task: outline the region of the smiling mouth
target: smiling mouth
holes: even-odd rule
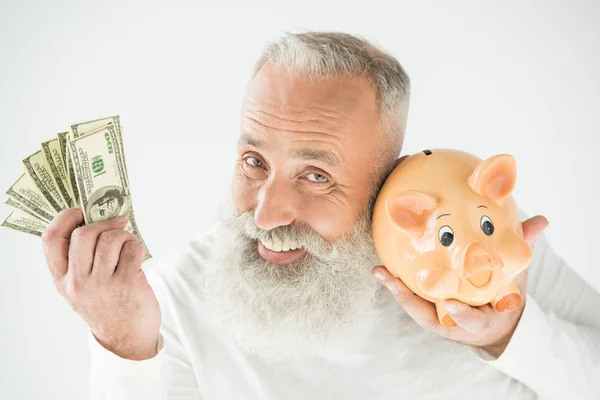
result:
[[[466,278],[473,286],[480,288],[485,286],[491,281],[492,275],[492,271],[488,269],[484,270],[482,270],[470,275],[470,276]]]
[[[289,246],[280,246],[276,245],[274,249],[271,243],[267,244],[263,243],[261,240],[257,240],[258,251],[260,256],[265,260],[277,264],[286,264],[297,261],[301,260],[306,254],[306,250],[302,247],[291,249],[289,249]],[[282,247],[287,248],[287,250],[280,249]]]

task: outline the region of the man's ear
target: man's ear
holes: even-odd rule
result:
[[[481,196],[489,199],[500,206],[505,199],[509,197],[513,191],[516,184],[516,164],[515,160],[512,156],[505,154],[499,154],[491,157],[483,161],[477,166],[469,177],[467,183],[473,190]]]
[[[429,218],[437,208],[438,199],[436,197],[426,193],[417,191],[406,191],[389,198],[386,203],[386,209],[388,216],[398,228],[407,233],[419,237],[423,235]]]

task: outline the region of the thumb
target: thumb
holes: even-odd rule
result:
[[[455,300],[446,300],[443,304],[445,310],[446,310],[457,325],[466,331],[473,333],[481,332],[487,321],[488,315],[479,309],[471,307],[465,303]]]
[[[537,215],[523,222],[523,235],[526,242],[531,246],[548,225],[549,223],[547,219],[543,216]]]

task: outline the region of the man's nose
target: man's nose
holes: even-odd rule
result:
[[[469,244],[465,252],[463,273],[465,276],[469,276],[483,270],[496,270],[502,268],[503,262],[491,246],[484,242],[480,241],[476,241]]]
[[[258,193],[257,206],[255,210],[255,221],[258,227],[264,230],[269,230],[277,227],[291,224],[295,220],[296,215],[292,191],[292,187],[277,179],[273,179],[266,182]]]

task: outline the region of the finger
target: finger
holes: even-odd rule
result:
[[[531,246],[532,246],[538,236],[542,233],[549,223],[547,219],[543,216],[537,215],[523,222],[523,235],[526,242]]]
[[[129,240],[124,243],[120,255],[116,270],[114,274],[115,276],[124,277],[133,277],[141,268],[141,266],[145,258],[145,250],[137,237],[133,240]]]
[[[395,285],[394,278],[395,278],[385,267],[380,265],[373,268],[372,272],[375,277],[380,280],[383,285],[395,295],[400,289]]]
[[[475,333],[483,332],[490,322],[491,318],[493,318],[493,313],[487,312],[486,311],[475,307],[471,307],[465,303],[455,300],[446,300],[443,305],[445,309],[458,326],[468,332]]]
[[[374,275],[380,279],[385,286],[391,291],[395,299],[411,318],[426,330],[437,331],[443,328],[438,319],[436,310],[434,305],[422,298],[418,296],[403,283],[400,279],[393,277],[385,267],[381,266],[377,266],[373,270]]]
[[[485,313],[490,313],[495,311],[493,307],[488,303],[481,306],[475,307],[476,308],[481,311]]]
[[[45,258],[51,273],[54,279],[59,279],[67,273],[68,267],[68,259],[70,240],[73,231],[83,222],[84,218],[81,209],[77,208],[71,208],[62,211],[54,218],[42,234],[42,245]]]
[[[125,227],[126,223],[126,219],[120,215],[112,219],[94,223],[75,229],[71,237],[71,243],[69,251],[69,267],[75,276],[87,276],[91,271],[94,258],[97,241],[99,236],[102,232],[114,229],[121,229]]]
[[[127,241],[138,240],[136,236],[126,231],[117,229],[101,232],[97,240],[92,268],[91,274],[101,279],[109,277],[115,272],[121,253],[123,246]]]

